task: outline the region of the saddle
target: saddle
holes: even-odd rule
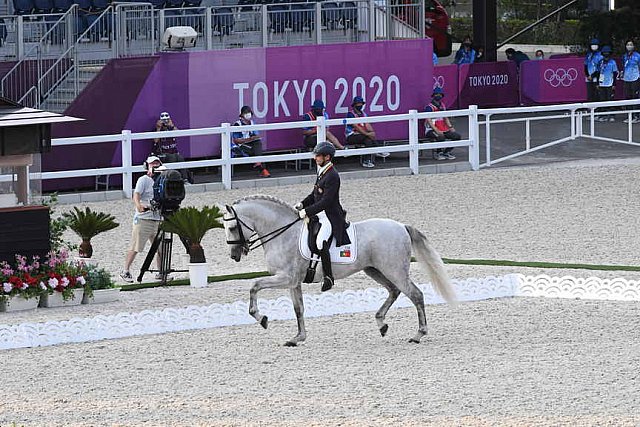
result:
[[[347,232],[351,243],[337,247],[334,237],[332,238],[329,251],[332,263],[337,264],[351,264],[355,262],[357,257],[357,237],[355,228],[352,223],[347,223]],[[312,261],[319,261],[319,248],[316,247],[316,238],[320,228],[320,222],[316,218],[309,223],[309,227],[303,223],[301,227],[299,242],[299,252],[304,259]]]

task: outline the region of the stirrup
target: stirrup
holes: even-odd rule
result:
[[[332,277],[328,276],[324,276],[321,291],[324,292],[329,290],[333,287],[334,283],[334,279]]]

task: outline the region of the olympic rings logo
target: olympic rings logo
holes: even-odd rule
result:
[[[445,82],[444,76],[433,76],[434,83],[433,85],[433,89],[438,88],[444,88]]]
[[[555,88],[560,86],[567,87],[571,86],[574,81],[578,78],[578,71],[574,68],[565,69],[563,68],[558,68],[556,69],[546,69],[543,75],[546,82],[551,86]]]

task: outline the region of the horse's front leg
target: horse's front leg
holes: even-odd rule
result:
[[[258,310],[257,298],[257,294],[260,290],[268,288],[292,288],[295,284],[291,278],[284,275],[275,274],[277,275],[257,279],[250,291],[250,295],[249,314],[257,320],[263,328],[267,329],[268,324],[268,320],[267,316],[261,315]]]
[[[306,332],[304,320],[304,305],[303,296],[300,283],[295,286],[290,291],[293,305],[296,316],[298,328],[298,333],[293,339],[289,340],[285,343],[285,346],[297,346],[298,343],[306,340]]]

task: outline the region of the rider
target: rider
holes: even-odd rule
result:
[[[336,247],[351,243],[346,231],[345,214],[339,200],[340,178],[332,162],[336,149],[331,143],[324,141],[317,144],[313,151],[318,169],[317,179],[312,192],[300,203],[295,206],[299,211],[300,218],[317,216],[321,226],[316,239],[316,245],[320,253],[324,276],[321,291],[326,291],[332,288],[334,281],[332,273],[329,249],[332,237],[336,237]]]

